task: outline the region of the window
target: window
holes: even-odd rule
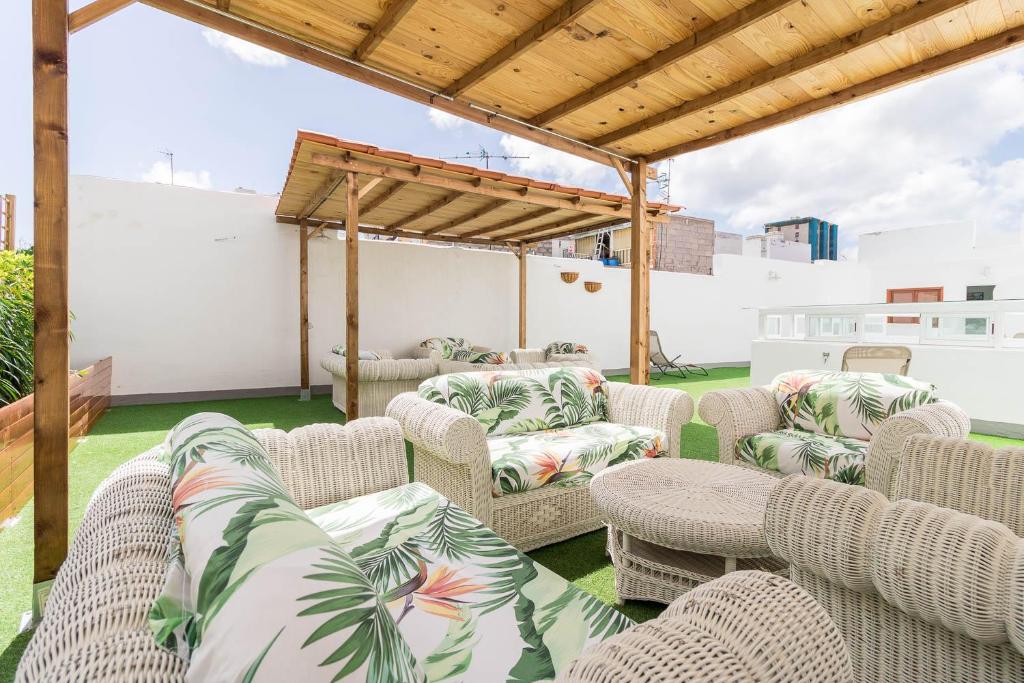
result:
[[[929,303],[940,302],[944,300],[942,287],[921,288],[887,289],[887,303]],[[920,318],[916,316],[890,316],[886,321],[891,324],[919,324]]]
[[[987,300],[992,300],[994,297],[994,285],[984,285],[982,286],[968,286],[966,292],[966,301]]]

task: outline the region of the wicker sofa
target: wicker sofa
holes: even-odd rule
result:
[[[622,453],[622,458],[642,457],[635,454],[659,440],[653,450],[678,458],[680,451],[681,428],[692,418],[693,404],[688,394],[678,390],[607,382],[598,372],[582,368],[549,368],[541,370],[454,374],[425,381],[417,394],[407,393],[394,398],[385,414],[398,420],[408,440],[413,444],[415,476],[460,505],[517,548],[526,550],[561,541],[602,527],[602,523],[589,491],[589,477],[618,456],[597,453],[569,476],[563,471],[582,461],[569,450],[580,420],[546,420],[534,413],[525,427],[513,425],[518,416],[494,422],[494,416],[503,399],[495,392],[518,379],[551,387],[574,376],[604,403],[592,407],[586,429],[611,429],[609,452],[622,448],[625,438],[638,447],[633,453]],[[555,463],[538,465],[536,455],[547,458],[543,451],[556,452],[564,468]],[[460,397],[451,387],[459,383],[477,392],[471,400]],[[535,486],[540,468],[557,469],[549,482]],[[525,437],[524,454],[514,452],[516,436]],[[566,432],[552,432],[546,441],[543,429],[568,426]],[[569,412],[577,415],[590,409],[572,408]],[[566,390],[561,386],[551,389],[557,403],[557,392]],[[565,433],[566,443],[557,443]],[[637,432],[623,435],[624,429]]]
[[[575,344],[566,345],[556,342],[543,349],[515,349],[508,353],[497,352],[488,347],[475,345],[463,338],[453,337],[431,337],[420,344],[413,352],[415,358],[429,358],[438,364],[438,374],[502,370],[519,370],[576,366],[598,369],[595,358],[589,352],[551,353],[553,346],[580,347]]]
[[[207,414],[188,418],[172,431],[165,454],[157,447],[121,466],[97,488],[15,677],[19,683],[145,679],[155,683],[200,680],[493,681],[509,677],[514,666],[516,680],[606,681],[609,670],[621,681],[649,680],[650,671],[706,671],[722,681],[849,680],[849,659],[836,627],[805,592],[779,577],[751,573],[708,585],[678,600],[663,617],[640,627],[503,543],[493,533],[422,484],[408,484],[402,432],[393,420],[364,418],[345,426],[325,425],[250,433],[226,416]],[[774,639],[769,630],[781,617],[794,626]],[[206,581],[231,581],[213,590]]]
[[[383,416],[386,407],[392,398],[403,392],[415,390],[424,379],[435,376],[439,373],[437,362],[427,358],[415,358],[395,359],[389,351],[378,351],[379,360],[358,360],[358,408],[360,417]],[[344,413],[346,408],[347,382],[346,359],[341,354],[332,353],[321,360],[321,367],[333,375],[332,401],[335,406]]]
[[[937,399],[932,386],[892,375],[803,371],[781,374],[767,387],[710,391],[702,397],[698,409],[701,419],[718,430],[719,461],[750,467],[781,476],[798,472],[820,478],[835,478],[846,483],[860,483],[891,497],[904,444],[909,436],[920,433],[964,439],[971,428],[967,414],[953,403]],[[848,391],[861,391],[865,387],[878,391],[866,399],[873,405],[867,418],[858,412],[860,404],[848,398]],[[793,471],[786,471],[785,462]]]

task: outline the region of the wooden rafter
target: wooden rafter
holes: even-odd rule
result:
[[[591,160],[609,166],[611,153],[591,147],[571,138],[546,131],[509,116],[461,100],[444,97],[433,91],[353,61],[349,57],[263,27],[235,15],[223,14],[212,8],[185,0],[138,0],[145,4],[185,19],[242,39],[298,60],[479,124]]]
[[[386,190],[375,198],[367,202],[365,206],[361,206],[361,213],[364,217],[382,205],[393,197],[407,185],[407,182],[400,181],[394,183]]]
[[[407,230],[390,230],[361,224],[358,230],[362,233],[391,237],[451,243],[467,243],[490,246],[504,245],[506,241],[502,239],[470,238],[460,235],[446,235],[430,234]],[[346,230],[345,221],[324,221],[318,224],[318,230]],[[288,216],[277,216],[276,221],[281,224],[288,224],[293,225],[298,223],[296,218]]]
[[[568,0],[556,10],[514,39],[484,61],[456,80],[441,92],[446,96],[455,97],[460,95],[512,61],[536,44],[544,40],[571,23],[601,0]]]
[[[973,0],[930,0],[926,3],[915,5],[906,10],[833,42],[812,50],[796,58],[765,69],[757,73],[675,107],[594,138],[588,141],[596,146],[606,145],[698,112],[706,110],[760,88],[771,85],[784,79],[809,70],[856,50],[876,43],[895,34],[912,28],[965,5]]]
[[[617,159],[613,159],[613,167],[626,188],[627,193],[632,193],[632,187],[630,178],[621,162]]]
[[[567,100],[529,119],[530,124],[542,126],[589,105],[638,81],[662,70],[701,50],[714,44],[800,0],[757,0],[749,5],[657,53],[643,61]]]
[[[422,208],[385,227],[389,230],[404,228],[417,221],[428,216],[460,199],[464,195],[460,192],[451,192],[439,199],[434,201]]]
[[[652,162],[717,145],[780,125],[860,99],[875,95],[903,84],[944,71],[964,62],[983,57],[1018,44],[1024,41],[1024,25],[941,54],[908,67],[894,71],[825,96],[799,104],[771,115],[763,117],[705,137],[663,149],[651,155]]]
[[[417,0],[391,0],[385,9],[381,17],[356,48],[353,55],[356,60],[361,62],[366,60],[370,55],[384,40],[391,31],[397,26],[400,21],[412,8]]]
[[[312,216],[333,194],[346,180],[346,173],[341,171],[336,171],[329,176],[314,192],[309,201],[298,214],[298,218],[303,219]]]
[[[216,2],[218,9],[224,12],[228,12],[230,9],[231,0],[216,0]]]
[[[68,29],[70,33],[74,33],[103,19],[133,3],[136,0],[95,0],[68,15]]]
[[[524,214],[520,216],[508,219],[492,225],[475,229],[462,234],[463,237],[470,238],[491,233],[495,233],[514,226],[537,219],[549,214],[557,212],[560,209],[542,208]]]
[[[564,228],[555,232],[550,232],[525,238],[524,241],[531,243],[556,239],[578,234],[582,231],[588,232],[618,226],[623,226],[625,222],[620,219],[612,219],[581,227],[577,226]]]
[[[483,206],[424,231],[424,234],[435,234],[444,232],[455,228],[468,222],[477,220],[482,217],[499,209],[508,204],[510,200],[498,199]]]
[[[500,239],[527,240],[531,238],[548,232],[554,230],[583,222],[587,220],[593,220],[594,216],[584,215],[577,215],[569,217],[550,223],[537,226],[512,233],[500,236]]]
[[[358,191],[358,199],[362,200],[367,195],[378,185],[384,181],[384,178],[380,177],[376,177],[369,180],[360,187]]]

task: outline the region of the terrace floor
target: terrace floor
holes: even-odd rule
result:
[[[214,401],[112,408],[72,452],[70,463],[70,520],[72,531],[77,528],[93,490],[116,466],[161,442],[169,429],[186,416],[203,411],[215,411],[229,414],[251,428],[274,427],[287,430],[316,422],[344,422],[343,415],[334,408],[328,396],[318,396],[306,403],[291,397]],[[0,683],[12,682],[18,661],[31,634],[16,635],[21,616],[31,605],[32,524],[33,506],[31,501],[23,511],[17,524],[0,532]],[[528,553],[537,561],[609,604],[614,604],[613,571],[604,551],[604,533],[599,531]],[[697,401],[705,392],[717,389],[749,386],[749,368],[723,368],[712,370],[709,377],[692,377],[686,380],[654,377],[653,385],[683,388]],[[717,437],[714,429],[702,423],[695,414],[695,421],[683,428],[683,457],[713,460],[717,458]],[[630,602],[620,609],[639,622],[656,616],[664,607],[654,603]],[[1024,445],[1024,441],[972,434],[972,438],[998,445]],[[627,377],[611,377],[618,381],[628,381]]]

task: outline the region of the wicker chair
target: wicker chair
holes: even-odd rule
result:
[[[495,497],[492,493],[492,467],[484,428],[474,417],[449,407],[427,401],[412,393],[397,396],[387,408],[386,415],[399,421],[408,440],[413,443],[415,479],[426,483],[469,512],[511,544],[524,551],[571,538],[601,528],[602,522],[587,485],[564,487],[551,486]],[[690,421],[694,410],[691,398],[683,391],[610,382],[608,399],[610,423],[656,428],[667,435],[666,451],[673,457],[679,457],[681,428]]]
[[[845,350],[842,360],[842,371],[889,373],[908,376],[912,355],[911,350],[904,346],[862,346],[850,346]]]
[[[1004,525],[930,503],[910,500],[890,502],[876,491],[794,475],[783,480],[770,495],[766,517],[766,538],[774,554],[791,564],[791,579],[810,593],[828,612],[848,643],[856,680],[937,683],[959,681],[1024,681],[1024,541]],[[1020,487],[1012,498],[1020,507]]]
[[[414,390],[425,379],[439,374],[438,362],[428,358],[394,359],[390,352],[382,351],[380,360],[358,360],[358,408],[360,417],[382,416],[389,401],[400,393]],[[333,353],[321,360],[321,367],[333,375],[332,399],[335,406],[344,413],[346,408],[347,386],[346,358]]]

